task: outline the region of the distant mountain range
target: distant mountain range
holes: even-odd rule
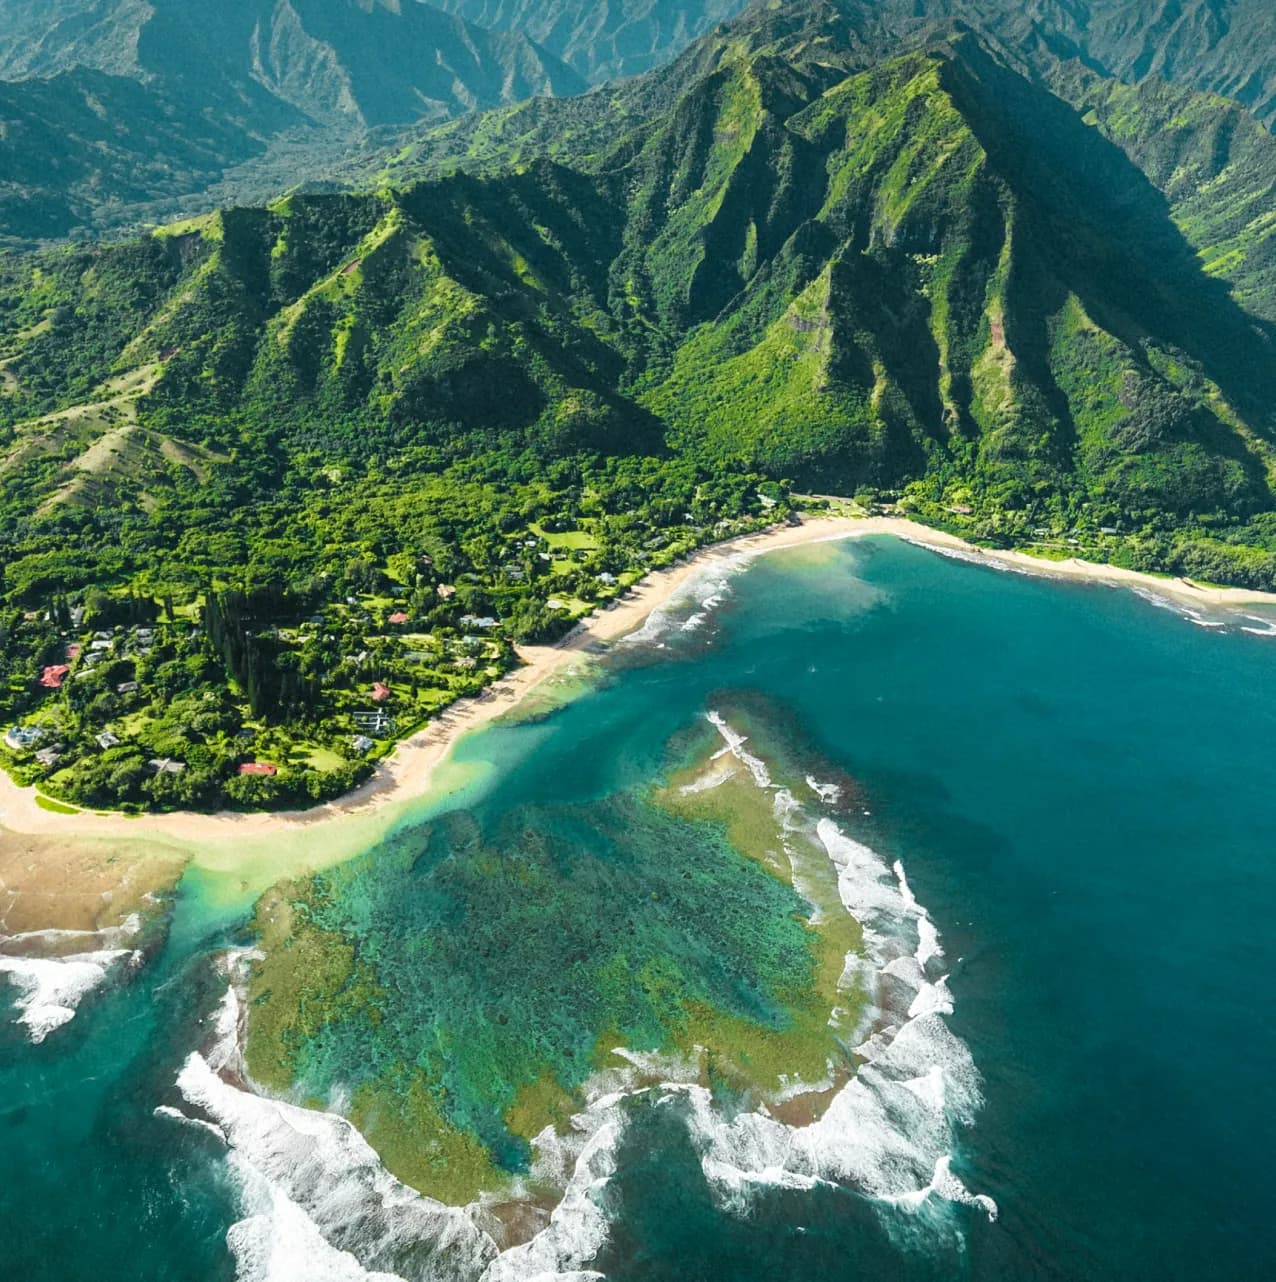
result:
[[[741,0],[439,0],[439,9],[415,0],[228,0],[205,6],[186,0],[0,0],[0,238],[44,239],[151,223],[229,203],[259,202],[299,184],[344,185],[354,175],[380,175],[389,160],[455,153],[457,134],[441,154],[435,136],[423,150],[420,126],[534,97],[579,95],[588,84],[662,65],[703,34],[675,63],[681,72],[608,89],[583,112],[602,119],[618,96],[629,120],[668,102],[670,94],[742,42],[753,48],[789,31],[820,30],[837,66],[864,66],[916,43],[940,21],[968,22],[1028,76],[1059,84],[1062,66],[1139,84],[1165,81],[1234,98],[1270,127],[1276,120],[1276,7],[1263,0],[768,0],[729,23]],[[545,117],[572,128],[571,112]]]
[[[0,84],[0,158],[0,230],[16,236],[45,237],[162,214],[166,202],[211,188],[237,166],[251,166],[240,179],[261,196],[303,180],[319,158],[341,156],[379,128],[440,119],[541,94],[572,94],[587,86],[573,69],[519,33],[491,32],[412,0],[231,0],[203,6],[184,0],[3,1],[0,5],[0,71],[11,83]]]

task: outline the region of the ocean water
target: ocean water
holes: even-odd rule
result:
[[[775,996],[793,961],[791,892],[741,864],[728,879],[712,870],[713,853],[664,832],[635,799],[722,733],[748,734],[729,760],[759,759],[793,791],[792,830],[837,861],[840,894],[864,924],[877,1016],[863,1027],[861,1080],[839,1084],[821,1121],[791,1129],[742,1100],[734,1108],[693,1087],[651,1085],[677,1076],[670,1064],[591,1102],[588,1139],[565,1153],[566,1196],[549,1230],[498,1258],[475,1215],[436,1209],[404,1193],[338,1118],[258,1101],[200,1066],[225,1064],[225,951],[250,946],[249,911],[205,872],[187,876],[166,931],[37,1046],[13,1017],[0,1022],[0,1276],[48,1280],[547,1276],[579,1270],[620,1282],[843,1279],[1246,1279],[1267,1276],[1276,1257],[1276,1081],[1273,799],[1276,795],[1276,644],[1263,617],[1190,615],[1122,589],[1049,581],[962,562],[892,540],[872,539],[772,554],[708,583],[603,659],[585,693],[522,724],[492,726],[463,740],[456,756],[474,767],[460,793],[428,800],[385,842],[327,875],[330,910],[386,974],[401,976],[399,1053],[424,1023],[465,1037],[447,1061],[470,1066],[452,1094],[499,1149],[499,1092],[475,1065],[517,1052],[515,1004],[554,1026],[547,1054],[583,1054],[597,1021],[584,971],[624,931],[678,961],[678,982],[760,1024],[778,1019]],[[389,1046],[340,1027],[306,1045],[309,1093],[337,1110],[354,1071]],[[544,913],[528,917],[526,888],[495,897],[502,855],[519,863],[524,887],[560,877]],[[629,1009],[630,1044],[645,1051],[661,1040],[652,1010]],[[516,1144],[500,1158],[516,1174],[535,1159]],[[468,871],[492,865],[497,879],[478,883]]]

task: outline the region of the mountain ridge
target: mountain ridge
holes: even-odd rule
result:
[[[754,417],[819,433],[795,475],[806,484],[900,485],[953,443],[931,438],[943,422],[962,439],[1009,440],[1053,421],[1060,440],[1020,459],[1024,475],[1057,485],[1069,474],[1075,415],[1051,365],[1056,311],[1017,312],[1007,300],[1017,280],[1039,277],[1078,306],[1068,344],[1093,325],[1144,367],[1154,394],[1197,406],[1179,419],[1231,444],[1233,496],[1261,482],[1274,393],[1268,378],[1273,326],[1237,307],[1223,281],[1209,279],[1152,182],[1068,107],[996,61],[970,33],[964,33],[824,88],[821,79],[767,53],[720,66],[592,173],[541,161],[488,178],[447,177],[392,197],[313,198],[304,208],[360,210],[360,233],[338,236],[350,260],[277,304],[248,301],[231,320],[247,363],[229,383],[209,382],[197,327],[157,329],[151,345],[182,350],[167,366],[149,401],[224,413],[244,394],[315,407],[315,398],[405,423],[425,409],[478,430],[484,423],[482,389],[511,379],[544,446],[555,437],[548,416],[587,392],[597,410],[570,445],[615,448],[622,426],[653,446],[653,411],[680,447],[738,454],[749,465],[783,472],[798,459],[720,421],[703,397],[716,387],[725,406],[755,395]],[[410,334],[435,315],[438,368],[422,384],[370,353],[420,284],[419,269],[439,275]],[[267,247],[280,230],[241,242],[252,263],[234,276],[237,296],[249,301],[281,268]],[[978,263],[960,332],[940,333],[928,291],[948,287]],[[757,401],[755,381],[784,346],[805,384],[771,387]],[[393,250],[399,257],[370,318],[361,315],[363,284]],[[1182,384],[1151,368],[1148,351],[1199,371]],[[889,369],[904,347],[932,353],[927,371]],[[401,244],[421,235],[431,267],[403,262]],[[1238,447],[1224,421],[1237,412],[1257,435]],[[540,279],[534,264],[547,250],[537,226],[549,229],[553,279]],[[971,176],[948,188],[955,156],[970,155]],[[848,141],[865,120],[877,121],[863,151]],[[592,217],[623,230],[609,239],[585,227]],[[243,211],[232,222],[256,225],[279,216]],[[913,260],[939,258],[940,285]],[[188,360],[206,369],[202,380],[181,381]],[[1215,394],[1229,408],[1217,419],[1206,403]],[[264,324],[274,344],[253,337]]]

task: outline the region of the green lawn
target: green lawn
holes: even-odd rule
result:
[[[35,803],[39,808],[53,813],[69,815],[80,813],[79,809],[37,793],[35,797]]]
[[[316,771],[325,772],[337,769],[346,764],[345,759],[330,748],[317,745],[302,745],[302,751],[301,758],[304,763]]]
[[[563,549],[574,550],[578,549],[595,550],[598,545],[594,536],[590,531],[581,529],[555,533],[547,533],[537,524],[533,524],[529,527],[534,534],[546,541],[552,549]]]

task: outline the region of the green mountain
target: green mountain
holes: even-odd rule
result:
[[[27,238],[53,238],[77,228],[105,228],[180,208],[176,202],[224,183],[223,199],[265,198],[358,148],[380,128],[434,120],[543,94],[572,94],[586,87],[576,72],[520,34],[488,31],[423,4],[381,0],[246,0],[210,7],[173,0],[98,0],[43,9],[10,0],[0,15],[0,158],[0,232]]]
[[[140,413],[165,428],[250,408],[280,421],[351,416],[442,445],[468,433],[529,443],[539,450],[680,448],[736,460],[817,487],[895,487],[924,474],[986,487],[995,506],[1027,511],[1046,496],[1082,495],[1103,507],[1104,524],[1210,511],[1242,518],[1267,505],[1268,437],[1275,398],[1269,276],[1262,260],[1252,264],[1220,213],[1201,214],[1182,162],[1156,133],[1160,173],[1182,181],[1180,209],[1131,158],[1152,146],[1130,119],[1158,119],[1147,96],[1086,83],[1100,110],[1117,115],[1132,140],[1124,151],[1074,110],[1000,62],[971,35],[961,34],[843,80],[827,66],[763,52],[719,64],[669,109],[582,168],[541,160],[483,178],[456,175],[380,196],[293,199],[269,210],[228,212],[187,231],[100,253],[103,264],[142,257],[150,274],[111,342],[82,305],[26,343],[12,339],[8,366],[32,411],[46,411],[122,370],[164,360]],[[1227,176],[1242,205],[1276,170],[1271,140],[1255,134],[1252,184]],[[29,333],[33,304],[29,260],[17,260],[15,327]],[[98,363],[71,375],[66,360],[89,344]],[[1239,281],[1250,311],[1206,268]],[[54,255],[59,276],[79,255]]]
[[[49,777],[63,797],[144,804],[239,804],[329,795],[355,776],[340,765],[375,676],[410,726],[509,663],[508,640],[553,635],[596,600],[697,543],[785,510],[791,488],[893,502],[972,537],[1007,543],[1043,542],[1217,581],[1276,587],[1276,324],[1269,241],[1276,140],[1234,104],[1159,83],[1127,86],[1062,63],[1047,75],[960,26],[934,31],[910,52],[876,61],[865,44],[768,9],[759,25],[714,33],[665,72],[604,92],[476,117],[430,136],[404,168],[451,148],[476,166],[369,193],[298,193],[264,207],[227,209],[115,245],[81,245],[0,257],[0,543],[0,667],[12,715],[36,715],[80,754]],[[158,614],[175,640],[161,658],[118,659],[103,691],[75,675],[64,702],[31,691],[31,673],[61,654],[74,607],[121,628]],[[236,730],[246,718],[289,728],[276,753],[298,764],[272,785],[238,783]],[[101,759],[88,731],[124,724],[138,744]],[[146,774],[147,755],[203,763],[179,783]],[[478,651],[456,654],[478,626],[495,628]]]

